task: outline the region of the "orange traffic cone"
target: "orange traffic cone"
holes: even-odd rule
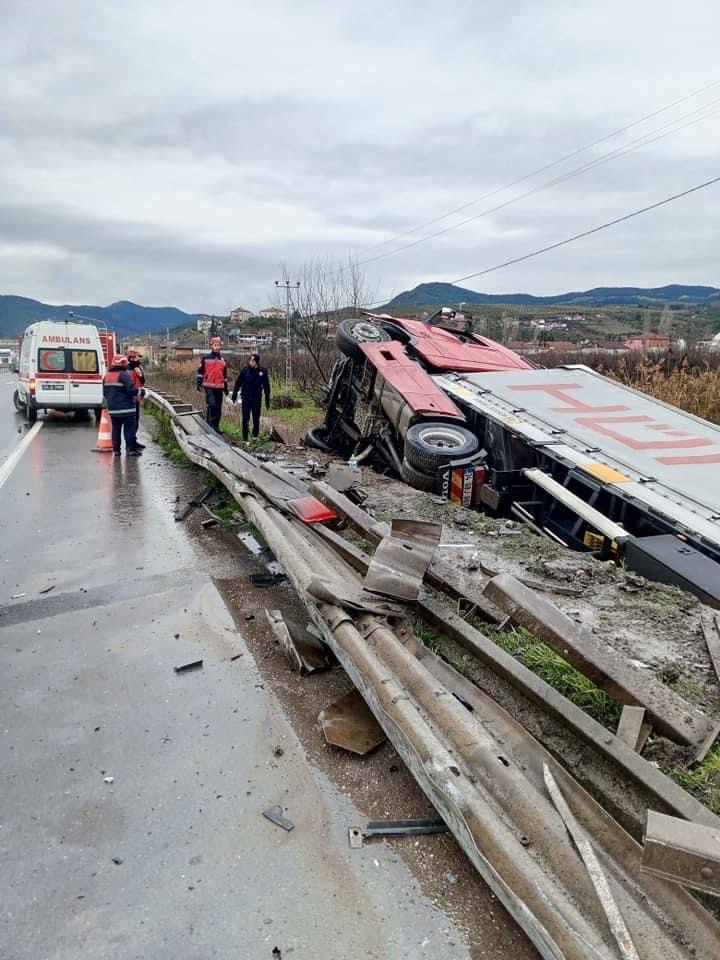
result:
[[[94,452],[112,452],[113,448],[112,439],[112,430],[110,418],[107,409],[103,407],[100,421],[96,447],[94,448]]]

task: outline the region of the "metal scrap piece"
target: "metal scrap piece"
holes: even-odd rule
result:
[[[403,616],[406,612],[402,606],[337,580],[326,579],[319,577],[315,577],[306,585],[306,591],[316,599],[354,611],[374,613],[384,616]]]
[[[283,815],[283,809],[281,805],[276,805],[262,812],[263,817],[267,819],[274,824],[289,832],[293,830],[295,825]]]
[[[177,674],[183,673],[203,668],[203,659],[190,662],[175,667],[174,670]]]
[[[687,821],[648,809],[642,858],[642,870],[689,887],[720,896],[720,830]]]
[[[370,563],[364,582],[365,587],[369,590],[402,600],[415,600],[442,533],[442,524],[435,522],[393,519],[389,535],[381,540]]]
[[[266,609],[265,613],[272,630],[291,666],[300,674],[308,674],[318,670],[328,668],[331,664],[331,659],[326,648],[316,637],[303,627],[291,621],[286,621],[280,610],[271,610]]]
[[[640,960],[627,926],[594,850],[584,831],[571,811],[556,781],[547,764],[543,761],[543,777],[550,796],[574,843],[584,863],[622,957],[632,960]]]
[[[449,832],[449,828],[441,818],[425,818],[421,819],[390,820],[382,821],[369,821],[364,828],[354,827],[349,828],[349,841],[351,849],[358,849],[362,847],[364,839],[375,837],[398,836],[415,836]]]
[[[360,694],[357,690],[353,690],[320,712],[318,719],[327,742],[359,755],[364,755],[374,749],[385,741],[386,735]]]

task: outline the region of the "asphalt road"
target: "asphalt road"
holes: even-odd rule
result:
[[[206,553],[173,518],[176,498],[188,498],[188,478],[167,464],[150,443],[145,456],[135,461],[94,453],[96,426],[43,416],[31,437],[11,404],[11,382],[0,385],[0,707],[2,798],[0,817],[0,955],[6,960],[92,960],[245,958],[339,960],[355,957],[451,960],[471,957],[463,935],[423,893],[403,862],[384,843],[350,851],[347,828],[363,818],[308,759],[271,690],[261,682],[254,661],[212,581],[237,575],[239,559]],[[278,803],[296,827],[288,834],[262,817],[262,811]],[[173,668],[202,657],[204,668],[179,675]]]

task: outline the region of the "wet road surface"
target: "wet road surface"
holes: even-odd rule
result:
[[[240,634],[213,581],[231,583],[247,572],[246,557],[191,538],[173,516],[178,498],[183,504],[203,486],[203,477],[172,468],[149,440],[145,456],[135,460],[94,453],[96,426],[48,417],[0,488],[0,716],[3,799],[0,835],[2,870],[0,956],[13,960],[267,958],[339,960],[352,957],[448,960],[506,955],[467,946],[468,938],[428,896],[391,846],[381,843],[350,851],[346,830],[364,818],[307,752]],[[28,430],[6,406],[0,416],[0,445],[6,458]],[[264,819],[261,812],[278,803],[295,826],[288,834]],[[515,927],[496,904],[496,921],[517,944]],[[174,667],[201,658],[203,669],[179,675]],[[523,941],[514,960],[536,955]]]
[[[465,957],[469,954],[442,914],[417,894],[412,878],[388,847],[349,851],[346,830],[358,814],[307,761],[279,707],[264,686],[209,575],[232,572],[232,557],[213,562],[198,553],[173,518],[178,474],[149,449],[139,462],[91,453],[96,427],[58,419],[46,421],[0,492],[3,556],[0,572],[3,808],[0,845],[3,868],[3,956],[15,960],[98,958],[242,957],[300,957]],[[262,810],[280,803],[296,828],[287,834],[261,817]],[[177,675],[174,666],[202,657],[204,669]],[[282,757],[272,752],[282,742]]]

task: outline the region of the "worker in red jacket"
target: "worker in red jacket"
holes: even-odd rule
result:
[[[219,433],[222,411],[223,395],[227,396],[228,392],[227,373],[227,364],[221,353],[222,342],[220,337],[215,336],[210,339],[211,352],[203,357],[197,372],[196,385],[198,391],[205,389],[207,411],[206,418],[209,425]]]
[[[135,457],[143,455],[136,441],[136,417],[135,408],[138,391],[127,371],[128,361],[127,356],[118,354],[112,358],[110,368],[103,378],[103,387],[104,403],[110,416],[112,431],[112,441],[113,453],[117,458],[121,455],[122,438],[124,434],[127,455]],[[141,396],[145,390],[141,388]]]
[[[138,391],[136,399],[136,432],[139,427],[141,398],[140,391],[144,388],[146,380],[142,366],[140,353],[134,349],[129,349],[126,354],[128,361],[127,371]],[[145,445],[136,440],[136,446],[141,449],[145,449]]]

